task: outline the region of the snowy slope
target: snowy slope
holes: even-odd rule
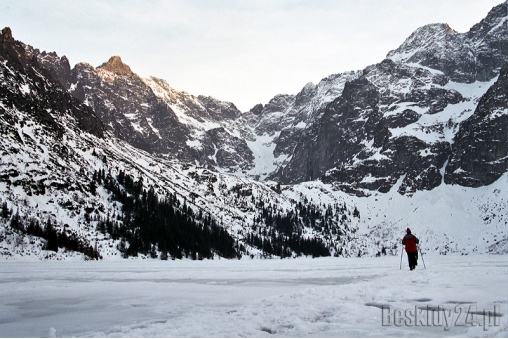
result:
[[[402,178],[388,193],[382,194],[377,193],[367,197],[351,196],[333,189],[331,185],[315,182],[305,183],[288,187],[285,194],[291,197],[305,196],[310,197],[322,204],[332,203],[340,196],[359,209],[361,216],[358,226],[356,246],[369,255],[376,255],[380,248],[371,244],[379,241],[388,250],[396,248],[406,229],[410,228],[420,239],[422,248],[431,253],[459,253],[463,254],[478,253],[508,253],[508,232],[506,227],[508,223],[508,178],[506,174],[493,184],[479,188],[469,188],[456,185],[442,185],[431,191],[418,191],[412,196],[400,195],[397,191],[403,180]]]

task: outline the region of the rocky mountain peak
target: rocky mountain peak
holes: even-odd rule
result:
[[[421,40],[424,37],[431,39],[442,38],[449,34],[454,35],[459,33],[451,27],[446,23],[436,23],[425,25],[419,28],[412,34],[408,40],[414,40],[415,36]],[[413,37],[413,39],[410,38]]]
[[[13,42],[14,40],[12,36],[12,32],[10,28],[9,27],[5,27],[2,31],[0,37],[0,41],[2,44],[6,42]]]
[[[457,34],[460,32],[458,32],[452,28],[446,23],[445,22],[444,27],[448,34]]]
[[[134,75],[134,73],[133,73],[128,65],[124,64],[119,56],[112,56],[107,62],[98,67],[116,74],[119,75]]]
[[[0,35],[0,56],[21,67],[27,67],[27,65],[31,64],[32,60],[26,55],[25,50],[20,42],[15,40],[12,36],[12,32],[9,27],[5,27]]]
[[[314,88],[315,90],[316,85],[314,83],[310,82],[308,82],[303,88],[301,92],[308,92],[313,90]]]
[[[251,114],[260,115],[262,112],[264,107],[263,104],[258,104],[256,105],[252,108],[251,108],[249,112],[253,113]]]
[[[467,34],[469,37],[477,41],[483,41],[487,35],[495,35],[499,34],[502,35],[507,36],[506,32],[506,28],[508,17],[508,6],[506,2],[503,3],[493,8],[483,20],[471,27],[470,31]]]
[[[415,54],[421,51],[426,51],[430,49],[436,49],[437,45],[441,45],[445,41],[456,36],[458,32],[454,30],[447,24],[441,23],[437,24],[431,24],[423,26],[415,30],[404,42],[400,47],[395,50],[390,51],[387,55],[387,58],[396,61],[405,61]]]
[[[397,63],[404,63],[417,64],[440,71],[453,81],[465,83],[482,82],[489,81],[498,75],[508,53],[508,37],[506,33],[506,21],[508,17],[506,3],[493,8],[485,19],[473,26],[468,33],[458,33],[445,24],[431,24],[419,28],[398,48],[388,53],[387,58]]]

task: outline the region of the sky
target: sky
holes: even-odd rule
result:
[[[112,55],[118,55],[140,77],[154,76],[164,79],[175,89],[197,95],[205,95],[232,102],[243,112],[260,103],[265,104],[277,94],[296,94],[309,82],[315,83],[332,74],[361,69],[383,60],[389,51],[398,47],[417,28],[430,23],[447,23],[458,32],[466,32],[487,15],[491,8],[499,4],[502,0],[314,0],[259,0],[255,1],[239,0],[150,0],[146,1],[124,0],[101,1],[53,0],[38,1],[20,0],[3,0],[0,4],[0,27],[11,27],[14,38],[41,50],[67,56],[72,67],[79,62],[86,62],[96,67],[107,61]]]

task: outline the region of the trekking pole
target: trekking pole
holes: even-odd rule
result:
[[[401,249],[401,257],[400,264],[400,268],[401,270],[402,259],[403,253],[403,249]]]
[[[423,265],[424,263],[424,267],[426,270],[425,262],[424,261],[423,254],[422,254],[420,246],[418,246],[418,249],[420,253],[420,255],[422,259]]]

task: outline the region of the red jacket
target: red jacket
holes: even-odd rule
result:
[[[402,244],[406,246],[405,247],[406,252],[417,252],[417,244],[419,243],[419,239],[417,237],[410,233],[408,233],[402,240]]]

